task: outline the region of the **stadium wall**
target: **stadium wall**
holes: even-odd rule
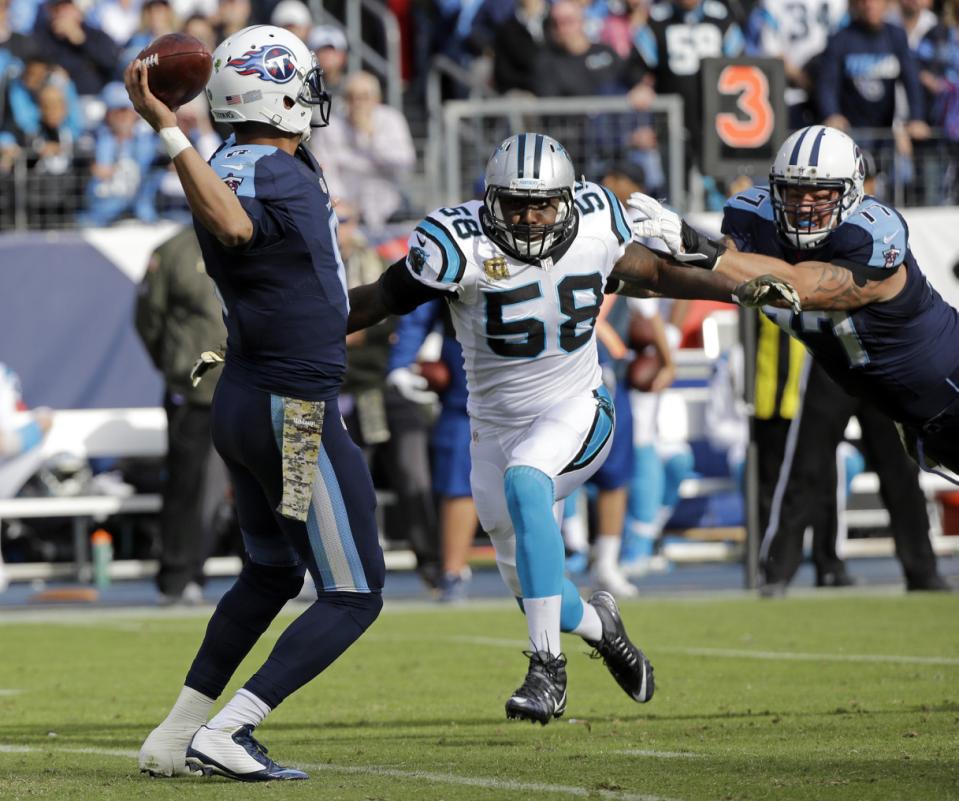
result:
[[[135,225],[70,232],[37,232],[0,236],[0,361],[9,364],[22,378],[24,398],[32,406],[44,405],[62,409],[107,408],[157,406],[162,401],[162,382],[142,346],[133,326],[134,299],[151,251],[178,228],[168,223],[154,226]],[[952,269],[959,260],[959,208],[920,209],[904,211],[914,254],[934,287],[953,305],[959,307],[959,283]],[[695,215],[694,220],[702,229],[718,232],[720,219],[718,214]]]

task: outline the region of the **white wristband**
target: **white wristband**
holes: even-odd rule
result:
[[[193,146],[187,137],[179,127],[169,127],[161,129],[158,133],[159,137],[163,144],[170,159],[172,160],[184,150]]]

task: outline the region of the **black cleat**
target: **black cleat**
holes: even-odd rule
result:
[[[653,696],[655,687],[653,667],[641,650],[629,640],[619,613],[618,605],[612,595],[604,591],[594,592],[588,603],[596,609],[602,623],[603,635],[601,640],[586,642],[596,650],[590,655],[594,658],[602,658],[610,673],[624,691],[634,700],[640,703],[648,702]]]
[[[952,592],[953,588],[947,580],[938,573],[911,578],[907,578],[906,585],[906,590],[910,592],[921,591],[944,592]]]
[[[545,725],[554,717],[559,718],[564,713],[567,699],[566,690],[567,679],[566,672],[566,657],[562,654],[551,656],[547,651],[535,652],[528,651],[523,654],[528,656],[530,661],[528,672],[522,686],[515,691],[506,704],[507,719],[525,719]]]

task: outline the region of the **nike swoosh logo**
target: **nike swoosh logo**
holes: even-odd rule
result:
[[[893,233],[883,237],[883,244],[890,244],[898,234],[900,230],[896,229],[898,230]]]
[[[427,242],[427,241],[423,236],[418,234],[417,236],[417,240],[420,246],[425,246]]]
[[[229,164],[224,163],[222,166],[229,169],[235,169],[240,170],[244,168],[244,165],[234,164]]]

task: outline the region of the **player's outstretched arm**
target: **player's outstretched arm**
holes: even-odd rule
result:
[[[237,247],[249,242],[253,235],[253,224],[237,197],[189,143],[178,127],[175,113],[154,95],[149,89],[146,69],[140,60],[134,60],[124,71],[124,81],[129,96],[137,112],[159,134],[175,166],[192,212],[202,225],[226,247]]]
[[[746,282],[764,275],[772,275],[789,283],[798,293],[803,309],[814,310],[851,310],[876,302],[889,299],[899,292],[905,281],[905,270],[898,270],[881,280],[870,279],[865,274],[866,268],[853,264],[846,265],[812,261],[799,263],[794,265],[771,257],[728,250],[721,258],[715,270],[739,282]]]
[[[618,293],[631,296],[644,297],[651,293],[667,297],[715,300],[732,303],[738,282],[723,274],[713,271],[691,269],[677,264],[640,244],[633,242],[628,245],[625,253],[614,266],[611,277],[623,281],[625,286]]]
[[[349,290],[349,304],[350,308],[347,326],[347,334],[362,330],[374,325],[383,320],[390,312],[386,305],[380,280],[372,283],[359,286]]]
[[[406,265],[406,257],[393,263],[380,277],[376,282],[353,288],[349,292],[350,311],[347,324],[347,334],[364,329],[381,321],[389,314],[404,315],[436,297],[446,297],[448,293],[427,286],[413,279]]]

